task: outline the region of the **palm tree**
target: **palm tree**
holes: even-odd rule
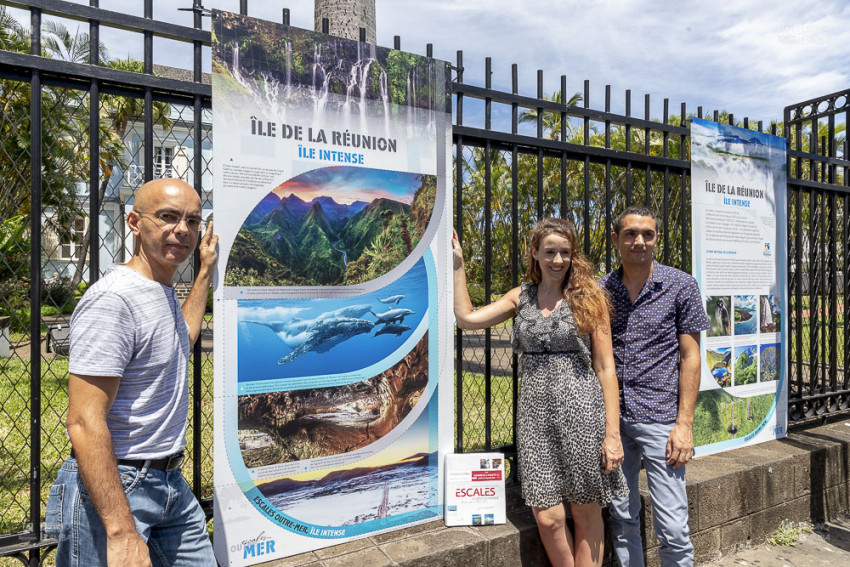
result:
[[[542,118],[544,132],[549,132],[544,136],[551,140],[560,140],[561,130],[561,113],[544,110]],[[521,113],[519,119],[519,123],[537,123],[538,113],[537,109],[529,109]],[[573,107],[583,100],[583,96],[577,92],[567,101],[567,107]],[[562,104],[562,92],[559,90],[553,93],[551,99],[544,96],[544,100],[550,100],[558,104]],[[567,139],[573,138],[575,134],[575,130],[572,124],[568,121],[566,125],[567,135]]]
[[[41,92],[42,114],[41,132],[43,152],[41,167],[43,192],[42,205],[56,210],[56,216],[45,221],[47,225],[66,238],[71,220],[80,212],[75,185],[85,167],[86,157],[79,143],[83,127],[77,112],[84,101],[77,91],[56,87],[43,87]],[[9,218],[17,214],[30,215],[30,181],[31,131],[34,125],[30,124],[30,84],[12,80],[0,80],[0,176],[4,181],[4,187],[0,194],[0,217]],[[0,48],[10,51],[25,52],[30,51],[30,34],[0,5]],[[58,26],[48,28],[42,55],[46,57],[56,56],[55,48],[60,44],[53,41],[52,30],[58,30]],[[75,57],[82,57],[76,44],[73,51]]]

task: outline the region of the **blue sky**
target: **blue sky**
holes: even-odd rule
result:
[[[602,109],[606,83],[612,87],[612,111],[623,112],[626,88],[632,90],[632,114],[643,115],[644,93],[652,94],[652,117],[661,118],[663,97],[669,98],[671,113],[678,113],[682,101],[691,110],[729,110],[739,119],[748,116],[751,121],[781,119],[784,106],[850,87],[850,65],[847,61],[847,47],[850,43],[850,4],[840,0],[738,0],[731,2],[648,0],[437,0],[376,0],[378,44],[392,47],[394,34],[400,36],[403,49],[424,55],[426,43],[433,43],[435,56],[455,63],[457,50],[464,51],[465,83],[482,84],[485,56],[493,57],[493,86],[510,90],[511,64],[518,63],[520,94],[535,95],[537,69],[544,70],[544,91],[549,95],[559,87],[562,73],[567,76],[569,94],[581,91],[584,79],[591,80],[591,107]],[[249,0],[249,15],[280,22],[282,8],[289,7],[293,26],[313,27],[313,2],[308,0]],[[141,57],[142,36],[102,28],[101,36],[113,57]],[[154,48],[157,63],[190,67],[192,46],[167,40],[156,40]],[[176,8],[191,5],[191,0],[154,0],[154,17],[176,23],[191,24],[191,15]],[[99,0],[102,8],[142,15],[143,0]],[[239,0],[204,0],[204,7],[238,11]],[[205,50],[205,63],[209,66],[209,52]]]

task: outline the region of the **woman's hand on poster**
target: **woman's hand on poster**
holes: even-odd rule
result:
[[[456,230],[453,230],[452,240],[453,266],[453,270],[463,269],[464,265],[462,248],[457,235]]]

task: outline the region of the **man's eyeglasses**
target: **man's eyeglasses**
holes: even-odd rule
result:
[[[186,224],[187,228],[192,231],[200,231],[204,223],[200,216],[182,216],[173,212],[163,211],[151,213],[135,211],[142,217],[148,217],[161,228],[168,230],[173,229],[183,220]]]

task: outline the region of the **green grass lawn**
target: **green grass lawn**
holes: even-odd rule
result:
[[[29,470],[31,443],[30,406],[30,363],[19,358],[0,359],[0,397],[3,401],[0,411],[0,499],[3,503],[3,513],[0,517],[0,534],[8,534],[29,530],[30,474]],[[65,432],[64,421],[67,409],[67,382],[68,360],[62,356],[48,360],[42,360],[41,400],[41,431],[40,472],[41,514],[43,518],[49,489],[63,461],[70,454],[70,443]],[[212,358],[203,361],[202,371],[201,438],[202,450],[201,477],[201,493],[205,499],[213,496],[213,369]],[[192,408],[190,404],[187,454],[191,456],[183,466],[184,475],[191,486],[193,481],[192,447],[193,443]],[[0,566],[6,565],[1,558]]]

